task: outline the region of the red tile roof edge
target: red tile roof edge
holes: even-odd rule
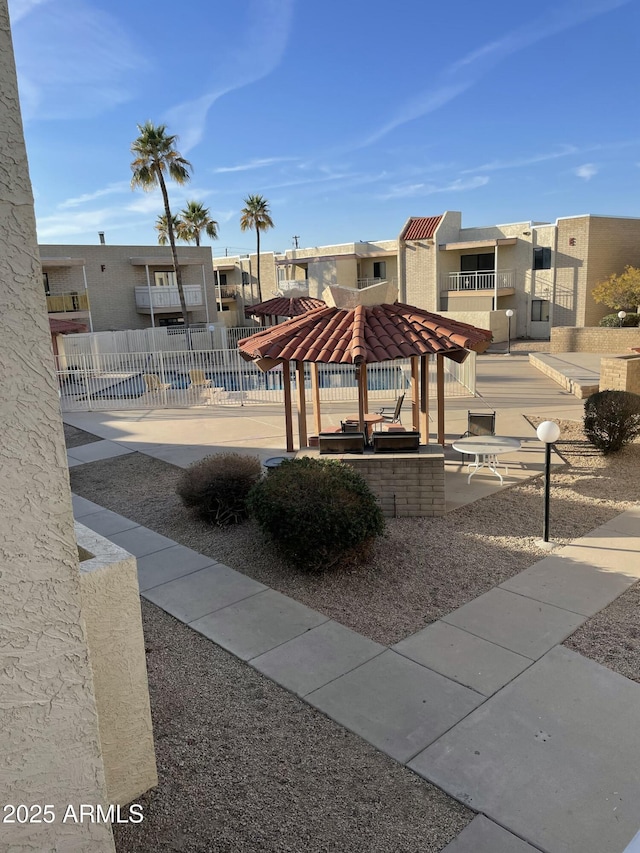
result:
[[[443,219],[442,215],[427,217],[411,217],[400,236],[400,240],[415,240],[432,239],[438,226]]]

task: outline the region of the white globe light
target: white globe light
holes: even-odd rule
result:
[[[514,313],[512,309],[507,309],[505,313],[508,318],[509,318],[513,317]]]
[[[619,311],[617,315],[619,319],[623,320],[626,316],[626,312],[622,310],[620,311]]]
[[[543,421],[538,427],[536,431],[539,440],[547,444],[555,443],[560,436],[560,428],[557,423],[550,421]]]

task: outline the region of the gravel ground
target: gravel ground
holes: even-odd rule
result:
[[[436,519],[388,519],[386,536],[377,541],[368,564],[352,571],[335,570],[319,575],[302,573],[278,559],[253,522],[226,529],[212,529],[186,511],[173,491],[181,471],[174,466],[137,453],[70,469],[73,491],[215,559],[302,602],[380,643],[391,645],[493,587],[540,559],[543,555],[535,543],[540,538],[542,521],[542,480],[538,476]],[[564,543],[581,536],[626,509],[640,498],[640,444],[634,444],[607,460],[585,442],[579,422],[562,422],[562,439],[557,446],[568,465],[553,474],[551,538]]]
[[[159,786],[141,797],[145,821],[141,824],[114,826],[117,853],[228,853],[267,851],[375,853],[438,853],[474,816],[469,810],[195,632],[144,600],[142,604],[159,782]]]
[[[63,424],[64,428],[65,441],[67,448],[75,447],[92,443],[96,441],[101,441],[100,437],[65,423]]]

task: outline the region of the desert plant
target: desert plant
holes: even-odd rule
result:
[[[585,402],[584,411],[584,432],[589,441],[606,455],[617,451],[640,435],[640,396],[626,391],[606,390],[590,395]]]
[[[215,525],[222,526],[238,523],[248,516],[247,497],[252,487],[262,476],[261,460],[256,456],[249,456],[236,453],[222,453],[206,457],[187,468],[177,484],[176,491],[185,507],[192,509],[202,518]]]
[[[602,327],[637,327],[640,323],[640,314],[631,312],[626,314],[621,323],[617,313],[604,316],[598,324]]]
[[[250,511],[266,535],[275,543],[286,559],[305,569],[315,570],[329,568],[338,564],[360,562],[365,558],[373,539],[384,532],[384,519],[374,496],[364,479],[350,465],[334,460],[321,460],[304,457],[285,461],[251,489],[248,502]]]

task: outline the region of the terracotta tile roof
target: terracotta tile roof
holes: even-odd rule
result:
[[[55,318],[49,318],[50,333],[52,334],[84,333],[89,331],[89,327],[85,324],[81,322]]]
[[[412,217],[407,224],[400,238],[403,240],[420,240],[433,238],[437,227],[443,218],[441,215],[430,217]]]
[[[276,297],[269,300],[253,305],[245,307],[245,317],[258,316],[267,316],[296,317],[310,310],[323,306],[325,303],[321,300],[309,297],[295,297],[291,298],[283,297]]]
[[[484,352],[493,338],[491,332],[407,305],[397,303],[346,309],[324,306],[255,334],[238,342],[241,354],[248,360],[261,358],[329,363],[370,363],[427,354],[442,354],[458,362],[464,361],[468,350]]]

